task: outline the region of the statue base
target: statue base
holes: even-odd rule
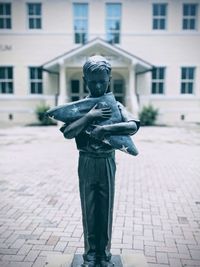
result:
[[[49,254],[47,257],[45,267],[81,267],[82,262],[83,264],[83,259],[81,254],[74,254],[76,255],[70,254],[63,254],[59,255]],[[114,267],[148,267],[148,265],[144,255],[143,254],[133,253],[134,254],[129,254],[113,255],[111,259],[114,264]]]
[[[83,262],[83,260],[82,255],[76,254],[75,253],[71,267],[80,267]],[[122,263],[121,258],[119,255],[113,255],[112,258],[112,262],[114,263],[114,267],[123,267]],[[97,267],[99,267],[98,264]]]

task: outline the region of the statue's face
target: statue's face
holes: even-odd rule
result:
[[[85,81],[92,97],[99,97],[105,94],[106,93],[110,82],[110,78],[106,70],[102,70],[102,71],[92,73],[88,73],[86,78],[84,78]]]

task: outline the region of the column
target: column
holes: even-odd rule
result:
[[[132,63],[129,67],[129,89],[128,87],[129,101],[128,106],[130,107],[131,111],[134,115],[135,116],[137,117],[138,115],[139,108],[137,99],[136,94],[136,90],[135,85],[136,87],[135,76],[135,69]]]
[[[64,64],[64,62],[62,61],[60,62],[59,63],[59,90],[58,105],[62,105],[62,104],[66,103],[66,70]]]

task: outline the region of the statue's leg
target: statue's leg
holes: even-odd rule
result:
[[[113,212],[114,196],[115,178],[116,166],[115,162],[114,153],[109,157],[101,159],[101,167],[99,171],[99,184],[98,182],[99,187],[98,191],[99,207],[98,212],[99,210],[99,219],[97,223],[99,224],[99,244],[98,248],[100,263],[101,261],[101,266],[112,266],[112,263],[110,262],[111,256],[110,250],[111,248],[111,240],[112,228]]]
[[[81,203],[82,213],[82,217],[84,236],[84,252],[83,257],[85,265],[86,266],[92,267],[96,265],[96,245],[95,212],[95,193],[96,189],[95,172],[95,160],[91,157],[87,157],[87,155],[80,155],[79,160],[79,165],[78,169],[79,177],[79,187]]]

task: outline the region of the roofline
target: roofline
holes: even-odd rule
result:
[[[129,58],[130,60],[134,58],[138,60],[151,67],[153,67],[153,64],[150,63],[135,55],[129,52],[128,52],[120,47],[115,45],[116,44],[110,44],[104,40],[98,37],[97,37],[83,45],[81,43],[81,45],[70,50],[69,51],[62,54],[58,56],[53,59],[46,62],[41,65],[43,68],[46,65],[53,63],[53,62],[58,60],[76,51],[78,52],[80,49],[88,46],[92,44],[93,43],[97,42],[98,40],[104,44],[106,46],[111,49],[116,50],[117,50],[122,53],[125,54],[124,56]]]

